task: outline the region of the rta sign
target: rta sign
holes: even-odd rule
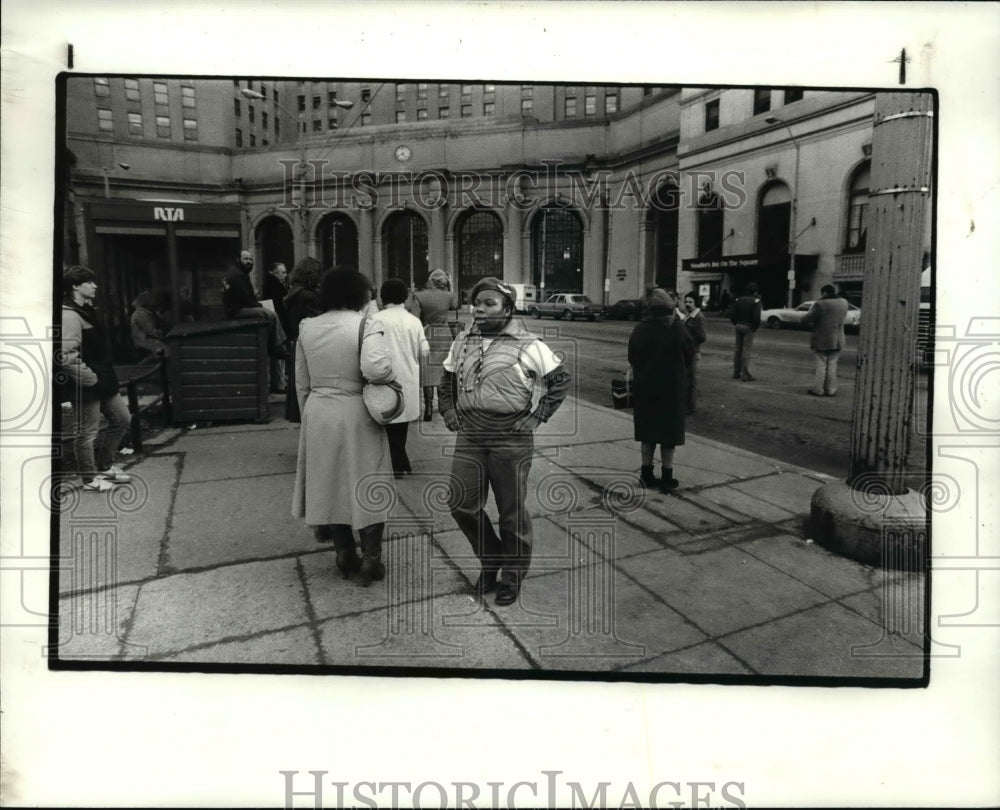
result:
[[[158,207],[154,207],[154,220],[157,220],[169,222],[184,221],[184,208]]]

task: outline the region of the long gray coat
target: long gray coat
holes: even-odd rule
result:
[[[684,324],[675,318],[669,326],[658,318],[648,318],[637,324],[629,340],[628,358],[633,370],[634,424],[634,437],[636,441],[671,446],[683,445],[685,441],[685,421],[687,406],[687,368],[693,360],[694,348]]]
[[[803,324],[813,325],[813,331],[810,343],[811,348],[815,351],[831,351],[843,349],[846,344],[846,339],[844,329],[844,323],[848,310],[848,303],[846,299],[840,298],[822,298],[814,303],[812,307],[803,320]]]

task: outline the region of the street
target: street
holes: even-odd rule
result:
[[[806,393],[812,382],[814,362],[809,346],[809,331],[759,329],[753,348],[752,371],[757,381],[745,383],[732,379],[732,328],[728,321],[714,315],[707,318],[708,339],[702,348],[698,374],[699,399],[696,413],[688,418],[687,429],[695,434],[841,478],[847,475],[858,334],[847,334],[847,349],[841,353],[839,368],[840,387],[836,398],[815,398]],[[610,407],[610,377],[626,370],[626,345],[635,323],[624,321],[587,322],[537,321],[525,316],[526,327],[556,343],[569,338],[576,345],[575,392],[582,400]],[[910,451],[910,487],[919,487],[926,467],[926,437],[915,434]],[[915,400],[920,424],[926,424],[928,375],[919,374]]]

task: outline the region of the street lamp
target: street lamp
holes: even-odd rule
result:
[[[790,263],[787,278],[788,284],[787,307],[791,308],[793,304],[796,262],[797,223],[798,198],[800,163],[800,146],[789,126],[784,120],[775,116],[768,116],[764,119],[767,124],[780,124],[784,126],[795,149],[795,160],[791,214],[790,231],[792,235],[789,244]]]
[[[300,239],[304,255],[308,253],[308,245],[307,232],[308,226],[307,213],[305,207],[306,196],[305,137],[306,124],[304,111],[295,114],[275,99],[273,103],[287,115],[297,120],[298,132],[299,172],[300,202],[298,209]],[[266,100],[267,98],[264,94],[248,88],[242,88],[239,93],[247,99],[258,100]],[[354,105],[354,101],[344,100],[334,100],[333,105],[342,109],[351,109]]]
[[[109,180],[111,168],[107,167],[102,167],[102,171],[104,175],[104,196],[106,199],[110,198],[110,185]],[[130,168],[130,164],[122,162],[117,162],[118,167],[127,172]]]

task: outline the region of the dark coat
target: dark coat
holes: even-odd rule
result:
[[[318,295],[314,290],[301,286],[295,285],[288,293],[283,300],[283,305],[287,315],[288,323],[286,333],[290,340],[297,340],[300,323],[304,318],[313,317],[322,314],[323,310],[319,303]]]
[[[262,300],[271,300],[277,317],[281,324],[287,335],[289,328],[288,317],[284,301],[288,291],[285,286],[277,277],[268,272],[263,281],[262,288]]]
[[[634,422],[634,437],[636,441],[671,446],[683,445],[685,441],[685,419],[687,407],[687,369],[694,357],[694,346],[684,326],[676,317],[668,327],[659,318],[647,318],[637,324],[629,340],[628,357],[633,372]]]
[[[223,279],[223,293],[222,298],[227,317],[233,318],[241,309],[259,307],[260,305],[247,272],[241,269],[236,269],[229,272]]]

